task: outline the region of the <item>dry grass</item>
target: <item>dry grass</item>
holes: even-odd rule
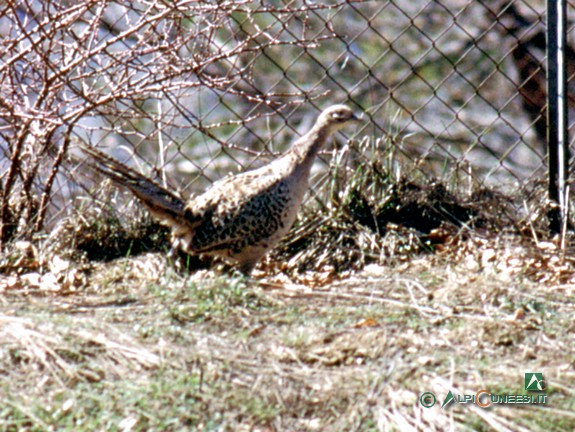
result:
[[[150,239],[150,231],[110,216],[106,206],[96,206],[69,219],[41,242],[19,242],[0,259],[3,310],[0,316],[0,385],[3,389],[0,430],[127,431],[152,430],[356,431],[425,430],[572,431],[575,427],[575,325],[575,265],[568,246],[571,238],[553,239],[546,233],[539,213],[516,211],[518,203],[486,190],[461,197],[439,181],[419,184],[389,175],[389,167],[377,164],[387,159],[376,154],[355,164],[336,165],[331,178],[329,207],[310,212],[249,280],[205,270],[185,272],[161,251],[108,261],[129,251],[167,248],[161,236]],[[485,409],[471,403],[439,408],[448,391],[471,395],[484,388],[495,394],[525,394],[523,379],[526,372],[542,372],[547,384],[548,405],[499,405]],[[426,391],[435,392],[439,403],[430,409],[422,407],[418,398]],[[526,208],[546,209],[536,194],[522,204]],[[338,166],[354,166],[353,172],[341,172]],[[101,262],[89,253],[96,248]]]
[[[249,281],[199,272],[189,276],[176,273],[162,255],[152,254],[84,267],[85,285],[63,292],[44,290],[42,286],[4,286],[4,313],[1,319],[0,382],[4,392],[0,423],[2,430],[317,430],[542,430],[571,431],[575,425],[574,325],[574,284],[537,283],[504,259],[481,259],[489,252],[477,251],[478,262],[470,258],[454,261],[450,254],[427,254],[393,266],[369,265],[362,271],[320,287],[284,281],[277,275]],[[543,372],[550,400],[547,406],[497,406],[486,410],[473,405],[456,405],[447,410],[420,407],[419,394],[432,390],[440,400],[451,390],[469,394],[485,388],[498,393],[523,393],[523,373]]]

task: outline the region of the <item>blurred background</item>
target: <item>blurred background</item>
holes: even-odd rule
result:
[[[106,1],[26,0],[0,5],[0,241],[4,242],[49,230],[76,209],[91,205],[85,198],[102,192],[102,180],[88,171],[76,146],[79,141],[99,148],[185,196],[199,192],[227,174],[261,166],[286,150],[292,142],[311,127],[321,109],[335,103],[345,103],[364,116],[363,125],[335,138],[316,167],[310,196],[313,202],[327,204],[324,191],[334,157],[351,171],[361,158],[380,158],[389,174],[423,182],[439,179],[456,192],[466,193],[480,186],[515,197],[527,185],[546,179],[545,2],[534,0],[498,1],[459,0],[365,1],[159,1]],[[574,2],[567,7],[571,22],[575,15]],[[575,63],[569,62],[569,76],[575,74]],[[572,38],[573,28],[570,24],[567,37]]]

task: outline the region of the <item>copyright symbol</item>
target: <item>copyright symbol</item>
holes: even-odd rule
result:
[[[430,408],[434,406],[436,402],[436,398],[434,394],[431,392],[425,392],[420,396],[419,400],[421,405],[426,408]]]

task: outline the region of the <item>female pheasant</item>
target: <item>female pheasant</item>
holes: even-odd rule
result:
[[[293,224],[307,189],[311,168],[316,156],[330,135],[347,125],[358,120],[350,108],[344,105],[336,105],[328,108],[321,113],[310,131],[296,141],[284,155],[261,168],[226,177],[215,183],[205,192],[186,201],[177,195],[109,156],[92,147],[84,146],[83,151],[92,157],[92,167],[118,184],[127,188],[147,207],[153,216],[171,228],[173,246],[193,255],[203,254],[221,257],[237,266],[242,273],[249,274],[261,258],[280,241]]]

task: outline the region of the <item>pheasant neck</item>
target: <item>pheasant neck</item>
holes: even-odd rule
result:
[[[309,169],[313,163],[315,158],[327,140],[330,134],[328,129],[324,127],[315,127],[296,142],[293,148],[293,152],[298,165],[303,165]]]

